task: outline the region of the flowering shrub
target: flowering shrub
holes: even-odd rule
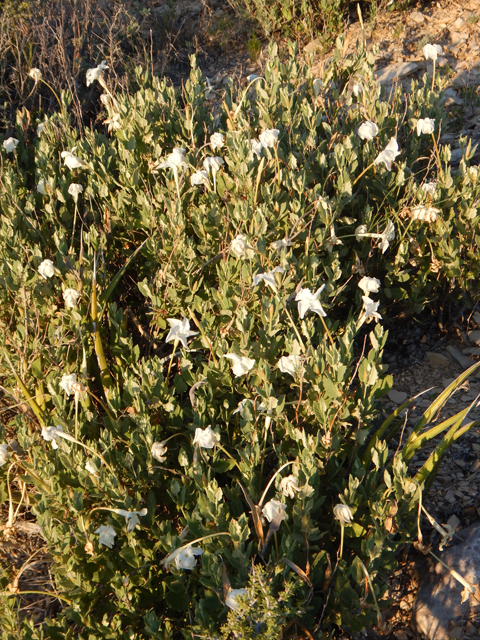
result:
[[[62,610],[40,630],[27,619],[22,622],[25,638],[88,638],[271,637],[272,630],[327,638],[341,625],[357,630],[377,619],[387,572],[395,567],[395,549],[414,538],[418,490],[437,465],[431,458],[412,480],[405,466],[417,448],[449,426],[443,448],[457,436],[466,414],[428,431],[435,409],[428,409],[401,452],[389,457],[388,444],[398,427],[395,416],[379,425],[376,402],[392,384],[380,357],[387,337],[381,323],[391,300],[418,308],[435,297],[451,277],[459,287],[477,273],[477,173],[468,166],[469,147],[455,175],[449,165],[450,151],[433,139],[442,118],[438,92],[414,85],[406,103],[399,91],[388,101],[372,80],[373,57],[341,58],[341,44],[323,78],[316,79],[292,57],[283,63],[273,46],[265,75],[241,91],[230,85],[219,118],[214,117],[207,98],[208,90],[193,59],[191,76],[181,93],[138,69],[138,92],[113,96],[105,67],[87,73],[88,82],[101,82],[109,132],[87,130],[81,139],[69,123],[66,108],[32,128],[25,112],[18,112],[15,149],[5,149],[0,202],[2,378],[13,399],[29,406],[0,432],[2,493],[14,475],[32,487],[31,502],[54,562],[51,569]],[[14,602],[9,573],[1,576],[5,604]],[[19,622],[5,613],[3,636],[16,633]],[[414,216],[413,209],[434,207],[435,217]],[[431,126],[416,133],[418,120],[427,118]],[[459,381],[437,400],[437,409]]]

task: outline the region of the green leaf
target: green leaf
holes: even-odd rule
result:
[[[167,591],[165,599],[169,607],[176,611],[180,612],[187,611],[190,601],[188,594],[184,591],[177,592],[171,591]]]
[[[131,566],[135,568],[139,568],[142,563],[141,559],[139,558],[138,553],[132,547],[127,546],[122,548],[120,552],[120,556]]]
[[[43,371],[42,365],[42,361],[41,357],[38,357],[32,362],[31,367],[32,374],[35,378],[39,379],[43,379],[44,376]]]
[[[149,288],[146,280],[143,281],[138,283],[138,287],[141,293],[146,297],[152,300],[154,296]]]
[[[333,381],[329,378],[325,376],[322,379],[322,383],[326,393],[330,398],[335,399],[339,396],[339,390]]]
[[[349,531],[353,531],[354,536],[358,538],[363,538],[366,534],[366,529],[362,526],[359,524],[354,522],[349,525],[348,530]]]
[[[149,238],[146,238],[141,244],[131,255],[126,262],[122,268],[120,269],[107,288],[99,297],[99,303],[103,306],[99,317],[102,317],[107,303],[114,290],[130,264],[141,250]]]
[[[235,462],[232,460],[228,459],[226,460],[218,460],[214,462],[212,462],[210,466],[215,472],[220,473],[224,473],[227,471],[231,470],[235,466]]]

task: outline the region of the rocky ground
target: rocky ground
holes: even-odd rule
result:
[[[405,428],[401,439],[406,439],[415,425],[432,402],[454,379],[475,362],[480,352],[480,313],[472,312],[461,316],[448,331],[440,331],[437,320],[416,328],[413,324],[395,331],[395,336],[389,340],[386,361],[390,363],[394,386],[385,401],[384,410],[387,416],[407,399],[426,391],[404,412]],[[453,540],[461,543],[463,529],[477,522],[480,515],[480,425],[473,428],[451,447],[424,503],[427,510],[439,524],[449,524],[460,535]],[[412,612],[419,585],[419,577],[429,576],[430,564],[434,573],[436,565],[432,558],[413,548],[406,551],[400,568],[392,578],[388,595],[395,602],[386,615],[387,629],[383,634],[371,637],[400,640],[419,639],[425,637],[420,633],[415,633],[412,628],[416,618],[421,629],[430,629],[429,639],[442,640],[438,630],[432,635],[431,625],[425,614],[433,610],[440,594],[428,593],[412,617]],[[470,406],[471,410],[464,422],[480,419],[480,410],[476,405],[480,392],[480,377],[473,376],[461,385],[441,411],[433,424],[437,424]],[[475,598],[472,598],[471,607],[457,612],[458,618],[449,630],[455,634],[444,638],[480,638],[480,629]],[[424,516],[422,520],[424,546],[440,556],[438,549],[441,537]],[[412,475],[422,466],[443,436],[439,436],[412,459],[410,467]],[[445,591],[460,600],[463,587],[454,579],[443,586]],[[448,565],[460,571],[458,563]]]

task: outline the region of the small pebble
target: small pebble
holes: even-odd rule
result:
[[[388,393],[388,397],[394,402],[397,404],[402,404],[408,398],[408,394],[406,392],[394,390],[390,390]]]
[[[435,352],[427,352],[426,354],[428,359],[432,364],[436,366],[440,366],[446,368],[450,367],[451,362],[449,358],[441,353]]]

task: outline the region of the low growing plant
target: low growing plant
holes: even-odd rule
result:
[[[395,569],[397,548],[416,539],[419,488],[436,472],[442,452],[468,427],[462,427],[466,412],[432,427],[436,412],[465,376],[438,398],[394,456],[387,447],[398,431],[398,413],[380,424],[376,402],[392,385],[381,359],[387,336],[381,321],[392,303],[416,309],[431,303],[452,280],[452,295],[479,274],[476,247],[478,180],[468,144],[458,172],[452,174],[449,148],[440,145],[437,134],[442,115],[436,77],[388,99],[373,81],[373,56],[360,50],[354,59],[342,58],[340,40],[333,61],[319,79],[292,57],[282,62],[273,46],[264,75],[241,90],[229,84],[218,120],[212,115],[210,92],[192,58],[192,75],[181,92],[138,68],[136,94],[112,93],[104,64],[87,71],[87,80],[102,85],[106,130],[86,130],[83,137],[69,124],[69,93],[59,96],[62,112],[32,126],[27,111],[18,112],[16,133],[4,141],[0,205],[1,377],[13,404],[24,408],[0,433],[1,491],[10,504],[7,536],[14,516],[13,477],[30,487],[29,500],[53,559],[52,573],[61,608],[56,618],[37,626],[27,618],[20,623],[14,612],[23,592],[11,589],[15,572],[2,572],[3,637],[36,638],[232,638],[271,637],[272,631],[294,637],[333,638],[340,627],[358,630],[378,620],[388,572]],[[448,429],[434,456],[411,479],[406,464],[421,446]]]
[[[227,0],[237,14],[252,21],[266,36],[270,37],[275,33],[280,33],[285,37],[302,39],[318,37],[319,28],[332,41],[341,31],[349,16],[356,15],[358,3],[347,0],[274,0],[270,3],[266,0]],[[380,10],[392,11],[406,8],[409,2],[391,2],[378,4],[376,0],[370,0],[361,4],[367,7],[366,17],[373,20]]]

